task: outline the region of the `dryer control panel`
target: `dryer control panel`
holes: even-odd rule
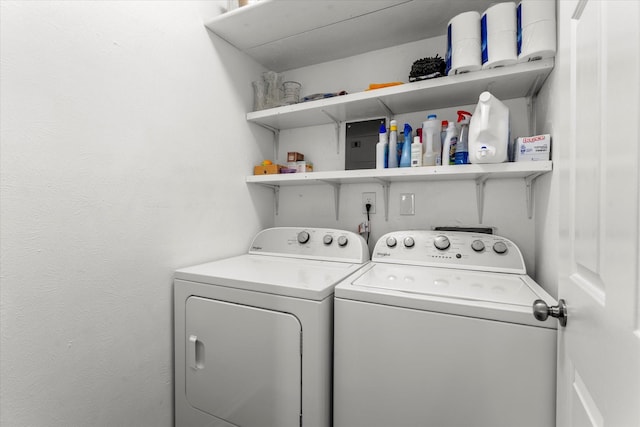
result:
[[[387,233],[378,240],[374,249],[372,260],[378,262],[465,269],[472,270],[509,273],[526,274],[526,269],[522,255],[518,247],[510,240],[500,236],[480,233],[420,230],[411,230]]]
[[[263,230],[257,234],[253,241],[249,250],[249,254],[272,255],[286,257],[357,263],[363,263],[369,260],[369,251],[366,243],[362,236],[352,232],[337,229],[319,228],[285,227],[276,227]]]

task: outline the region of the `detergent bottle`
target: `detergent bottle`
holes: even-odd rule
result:
[[[383,169],[388,167],[388,139],[384,122],[380,127],[379,134],[379,141],[376,145],[376,169]]]
[[[465,164],[469,163],[468,158],[468,146],[469,128],[469,124],[472,114],[462,110],[457,111],[458,117],[458,123],[460,126],[460,132],[456,146],[456,150],[454,160],[455,165],[461,164]]]
[[[423,122],[422,129],[423,138],[426,143],[424,147],[424,155],[421,163],[425,166],[434,166],[439,164],[440,154],[440,136],[441,122],[437,120],[437,117],[434,113],[427,116],[427,120]]]
[[[446,166],[455,164],[454,162],[457,142],[458,138],[458,132],[455,124],[453,121],[448,123],[448,125],[442,151],[442,165]]]
[[[480,94],[478,103],[469,124],[469,159],[470,163],[482,164],[487,163],[501,163],[507,161],[508,157],[509,133],[509,108],[489,92],[486,91]]]

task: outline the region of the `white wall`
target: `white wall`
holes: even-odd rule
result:
[[[205,30],[202,21],[218,14],[220,2],[1,2],[1,11],[1,263],[0,424],[8,426],[172,426],[172,271],[176,268],[245,251],[254,233],[273,223],[273,203],[269,193],[247,188],[243,178],[270,150],[254,141],[271,138],[268,132],[248,126],[243,116],[252,104],[251,82],[259,75],[260,67]]]
[[[277,225],[317,226],[341,228],[356,231],[358,226],[365,218],[361,210],[362,192],[376,192],[377,210],[371,218],[372,228],[370,239],[371,249],[379,237],[390,231],[415,228],[429,229],[434,226],[477,226],[482,225],[495,227],[497,233],[513,240],[522,250],[529,273],[535,277],[535,251],[536,219],[529,219],[527,215],[525,184],[523,179],[491,180],[486,182],[483,224],[478,223],[475,181],[403,183],[392,183],[390,194],[389,221],[385,221],[382,186],[373,184],[345,185],[341,187],[339,220],[336,220],[333,204],[333,190],[332,186],[282,187],[280,193],[280,211],[275,221]],[[438,54],[444,56],[447,37],[437,37],[432,39],[415,42],[339,60],[285,72],[285,79],[300,81],[304,94],[345,90],[352,92],[362,91],[371,83],[394,81],[407,81],[411,65],[417,59]],[[314,171],[344,170],[344,124],[342,124],[339,145],[341,151],[337,151],[335,126],[331,125],[317,126],[281,131],[278,162],[285,162],[287,151],[299,151],[314,164]],[[530,135],[527,104],[525,98],[505,101],[511,110],[511,136]],[[396,116],[400,133],[406,121],[416,130],[428,113],[436,113],[439,119],[456,120],[456,109],[474,112],[474,104],[458,107]],[[415,216],[403,216],[398,212],[401,193],[414,193],[416,199]]]

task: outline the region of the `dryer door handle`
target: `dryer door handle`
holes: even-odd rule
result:
[[[204,343],[203,343],[197,339],[199,338],[195,335],[190,335],[188,339],[187,348],[187,362],[191,368],[195,370],[199,370],[204,368]]]

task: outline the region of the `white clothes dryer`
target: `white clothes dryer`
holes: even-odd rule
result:
[[[555,426],[555,408],[556,320],[536,321],[532,313],[532,305],[538,298],[553,306],[557,302],[527,275],[523,259],[517,245],[500,236],[460,232],[402,231],[385,234],[376,244],[371,262],[338,285],[335,290],[334,375],[334,427],[498,427]]]
[[[178,270],[175,274],[174,295],[175,381],[175,418],[177,427],[213,426],[218,427],[328,427],[331,423],[331,401],[333,310],[333,294],[335,285],[369,261],[369,251],[364,239],[355,233],[331,229],[305,228],[270,228],[257,234],[246,254]]]

